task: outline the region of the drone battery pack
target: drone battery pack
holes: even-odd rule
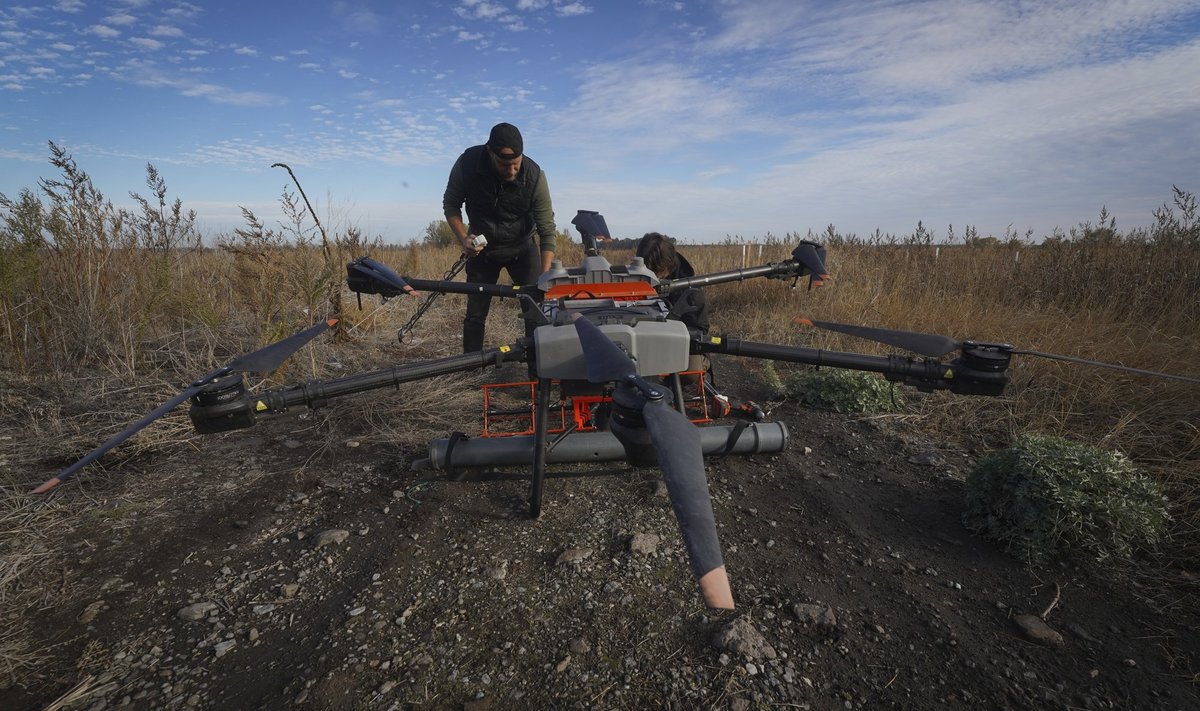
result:
[[[621,324],[600,324],[601,331],[628,353],[635,362],[639,376],[650,376],[687,370],[690,348],[690,335],[686,326],[681,321],[640,321],[633,325]],[[534,333],[538,373],[540,377],[563,380],[587,380],[587,368],[576,329],[572,325],[542,325]]]

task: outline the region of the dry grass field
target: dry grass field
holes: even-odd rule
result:
[[[458,255],[450,248],[375,245],[354,230],[336,229],[326,245],[293,196],[284,196],[295,220],[287,226],[263,226],[248,214],[247,227],[206,247],[189,215],[152,170],[137,211],[115,210],[66,155],[55,158],[62,175],[34,190],[0,200],[0,531],[0,674],[16,678],[29,664],[18,625],[32,593],[50,583],[40,563],[51,558],[57,531],[89,509],[87,497],[32,499],[26,492],[206,371],[339,311],[340,326],[262,380],[261,387],[349,373],[446,353],[428,334],[457,332],[462,297],[449,297],[422,322],[414,343],[396,344],[394,333],[416,307],[412,299],[357,309],[343,286],[345,262],[367,252],[407,275],[438,279]],[[888,353],[883,345],[802,329],[792,323],[793,316],[935,333],[1200,377],[1200,220],[1193,196],[1178,190],[1149,229],[1120,232],[1107,218],[1037,242],[1015,236],[934,242],[923,228],[911,235],[856,237],[830,230],[816,238],[827,244],[832,282],[818,290],[763,288],[761,281],[725,285],[709,292],[714,331],[753,340],[867,353]],[[928,394],[910,398],[900,417],[929,435],[978,451],[1004,446],[1022,432],[1050,433],[1123,452],[1164,485],[1172,505],[1171,543],[1150,565],[1193,572],[1200,557],[1200,385],[1016,355],[1007,392],[999,398]],[[681,247],[700,274],[785,259],[799,233],[748,244],[691,245],[682,234]],[[126,459],[197,447],[184,408],[178,408],[79,478],[108,476]],[[460,425],[456,404],[472,381],[467,377],[412,386],[405,403],[436,421],[436,430]],[[367,439],[416,444],[428,431],[362,402],[339,415],[361,415]],[[489,343],[520,336],[511,305],[497,304],[488,327]],[[579,245],[563,244],[561,257],[570,265],[581,257]],[[612,263],[625,263],[628,250],[606,253]]]

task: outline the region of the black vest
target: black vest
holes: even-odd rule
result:
[[[491,247],[514,246],[528,240],[535,227],[532,206],[535,189],[541,174],[540,166],[527,156],[522,159],[522,166],[514,182],[505,182],[496,174],[485,146],[481,145],[468,148],[461,157],[465,192],[465,208],[471,233],[485,235]]]

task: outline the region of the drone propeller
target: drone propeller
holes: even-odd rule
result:
[[[580,233],[581,239],[589,255],[595,255],[597,248],[597,240],[607,240],[611,238],[611,234],[603,216],[598,211],[578,210],[576,216],[572,220],[572,224],[576,226]]]
[[[966,343],[941,335],[861,326],[797,318],[795,322],[804,326],[821,328],[859,337],[908,350],[925,356],[937,358],[963,347]],[[1122,371],[1195,383],[1200,383],[1200,379],[1076,357],[1031,350],[1008,347],[1009,351],[1014,354],[1027,355]]]
[[[793,259],[805,268],[797,276],[809,275],[809,288],[823,285],[825,280],[832,278],[826,271],[825,265],[826,249],[818,243],[802,240],[792,252]]]
[[[347,264],[347,282],[350,289],[357,293],[379,294],[386,299],[406,293],[413,295],[415,290],[397,273],[386,265],[368,256],[364,256]]]
[[[260,349],[241,356],[195,381],[181,393],[149,413],[65,469],[55,477],[43,483],[30,493],[37,494],[45,493],[70,478],[81,469],[94,461],[216,380],[232,373],[243,372],[269,372],[275,370],[291,355],[318,335],[337,323],[337,319],[329,319]]]
[[[664,477],[694,573],[707,606],[716,609],[732,609],[735,604],[721,553],[711,501],[705,476],[700,434],[686,417],[671,406],[665,388],[652,385],[638,376],[634,362],[595,325],[576,313],[573,317],[587,365],[588,380],[593,383],[618,382],[613,402],[619,412],[623,407],[639,415]],[[630,440],[633,433],[618,426],[615,411],[613,432],[627,448],[641,444]]]

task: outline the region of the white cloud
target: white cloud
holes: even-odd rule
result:
[[[51,44],[50,47],[52,49],[63,52],[70,52],[75,50],[76,46],[71,44],[60,42],[56,42],[58,43]]]
[[[471,33],[461,29],[457,34],[456,38],[458,42],[476,42],[483,39],[483,35],[480,33]]]
[[[343,0],[333,4],[332,11],[335,17],[341,25],[343,29],[351,33],[374,34],[380,33],[386,25],[384,18],[363,3],[357,1],[353,2]]]
[[[140,49],[151,51],[155,51],[160,49],[164,46],[163,42],[151,38],[137,37],[129,39],[129,43]]]
[[[343,78],[348,79],[353,79],[358,77],[360,73],[351,71],[344,69],[339,69],[337,73]]]
[[[227,104],[245,107],[259,107],[280,105],[284,101],[279,97],[261,92],[241,91],[218,85],[206,83],[199,83],[180,87],[180,94],[190,97],[201,97],[220,104]]]
[[[189,20],[197,18],[203,11],[201,7],[185,2],[176,2],[173,6],[163,10],[163,14],[170,17],[182,20]]]
[[[848,2],[826,5],[780,0],[767,0],[755,3],[730,3],[719,6],[726,24],[709,45],[716,51],[741,53],[770,48],[761,57],[771,73],[783,79],[805,74],[816,80],[828,76],[852,78],[865,90],[900,92],[949,90],[966,83],[999,79],[1078,62],[1093,63],[1129,53],[1130,42],[1184,14],[1195,11],[1195,4],[1186,0],[1147,0],[1135,3],[1118,0],[1077,3],[1005,4],[974,0],[942,0],[897,4]]]
[[[578,16],[591,13],[593,9],[581,2],[573,2],[566,4],[555,7],[556,14],[562,17],[567,17]]]
[[[505,15],[509,12],[504,6],[484,0],[462,0],[462,3],[454,9],[455,13],[464,18],[488,20],[497,18]]]
[[[214,103],[248,107],[261,107],[282,105],[287,101],[278,96],[261,92],[243,91],[212,83],[198,82],[188,77],[175,76],[162,70],[154,62],[134,59],[125,63],[116,75],[121,78],[147,88],[166,88],[174,90],[185,97],[203,98]]]
[[[606,145],[606,154],[615,157],[648,150],[659,153],[675,150],[681,146],[721,140],[735,133],[776,131],[769,118],[755,116],[749,109],[753,97],[742,95],[735,89],[721,87],[703,76],[690,74],[684,67],[666,64],[659,65],[628,61],[593,66],[584,73],[576,97],[572,98],[565,112],[555,116],[558,128],[554,129],[556,143],[573,144],[590,136],[599,136]]]
[[[525,11],[534,11],[539,10],[545,7],[549,4],[549,0],[518,0],[516,6],[518,10]]]
[[[156,37],[180,37],[184,36],[183,31],[177,27],[169,25],[158,25],[149,30],[149,34]]]
[[[59,0],[54,6],[56,10],[67,13],[75,14],[85,10],[85,3],[80,0]]]
[[[239,55],[246,56],[256,56],[258,53],[257,49],[247,46],[240,46],[233,49],[234,53]]]
[[[736,173],[738,172],[738,168],[734,166],[725,166],[716,168],[699,172],[696,177],[706,181],[715,178]]]
[[[127,13],[120,12],[110,15],[104,19],[107,24],[124,26],[133,24],[137,22],[137,18]]]
[[[1185,10],[1181,2],[1105,3],[1098,6],[1023,6],[1022,16],[1008,16],[1009,5],[953,3],[827,5],[789,1],[722,4],[726,27],[675,65],[640,60],[596,65],[582,74],[578,89],[542,134],[555,146],[599,145],[602,151],[581,151],[577,178],[556,189],[555,198],[621,206],[615,219],[639,220],[638,229],[673,229],[713,239],[724,233],[758,234],[832,223],[863,235],[878,226],[893,232],[912,228],[918,219],[936,225],[973,223],[1000,235],[1009,222],[1047,232],[1067,214],[1093,217],[1101,204],[1123,209],[1123,219],[1145,220],[1153,207],[1169,196],[1170,184],[1198,174],[1200,142],[1178,138],[1196,134],[1195,116],[1200,115],[1200,73],[1180,69],[1200,66],[1200,39],[1169,47],[1148,40]],[[723,145],[772,146],[752,168],[706,168],[691,147],[719,151]],[[621,183],[591,182],[597,160],[623,170]],[[672,177],[692,165],[697,181]],[[671,167],[658,170],[666,154]]]
[[[120,36],[120,31],[109,27],[105,25],[96,24],[88,27],[85,31],[86,32],[103,38],[110,39]]]

